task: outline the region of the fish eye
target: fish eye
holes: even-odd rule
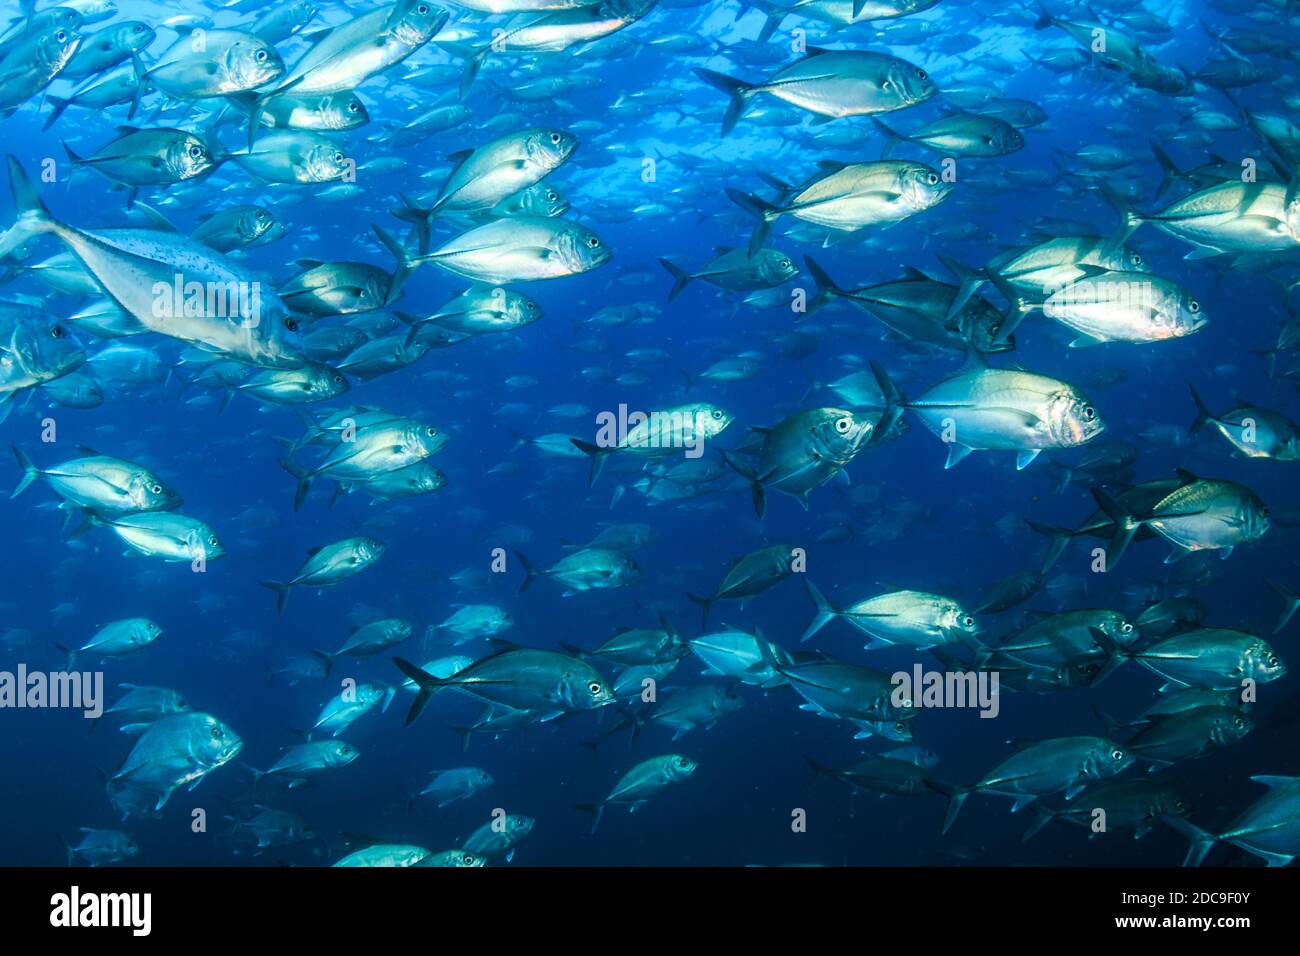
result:
[[[268,219],[268,213],[264,210],[258,210],[255,216],[256,220],[264,222]]]
[[[359,102],[354,100],[354,101],[349,102],[346,108],[348,112],[353,113],[358,113],[360,106]]]
[[[724,413],[719,409],[715,409],[712,413],[712,417],[716,420],[720,420],[724,417]]]
[[[211,737],[214,739],[221,739],[224,735],[223,730],[219,727],[213,727],[211,730]]]
[[[154,494],[161,494],[163,490],[161,484],[156,483],[150,486],[150,491]]]
[[[683,757],[678,759],[678,765],[684,768],[689,766],[689,760]]]
[[[1126,634],[1133,632],[1133,626],[1130,622],[1126,622],[1120,627],[1121,632]]]
[[[419,15],[424,16],[429,13],[429,6],[425,4],[421,4],[416,7],[416,11]]]
[[[345,755],[351,752],[350,747],[345,744],[339,747],[339,753]]]
[[[267,58],[267,51],[263,49],[260,49],[256,52],[255,57],[258,62],[265,62]]]
[[[463,856],[462,861],[466,866],[472,866],[474,862],[474,858],[471,854],[467,854]]]
[[[552,132],[550,135],[550,139],[553,144],[558,145],[562,139],[561,135],[557,132]]]
[[[975,623],[973,616],[968,615],[963,618],[963,625],[967,627],[972,627]]]
[[[1116,749],[1111,752],[1111,758],[1115,761],[1119,761],[1123,759],[1125,755],[1123,751],[1119,749]]]
[[[63,43],[67,41],[68,35],[66,31],[60,30],[55,35],[56,42]]]
[[[547,196],[548,200],[553,201],[558,201],[559,197],[557,193],[553,191],[548,191]]]
[[[1139,254],[1133,253],[1131,257],[1131,261],[1133,265],[1139,267],[1143,265],[1144,261],[1143,257]]]
[[[884,80],[881,84],[882,91],[888,91],[892,89],[892,82],[889,80]]]
[[[56,339],[62,339],[66,333],[62,326],[58,325],[53,325],[50,329],[51,336]]]
[[[1091,406],[1084,406],[1082,413],[1083,418],[1088,421],[1092,421],[1096,416],[1095,409]]]
[[[595,696],[599,694],[602,688],[600,683],[596,681],[593,681],[588,684],[588,689],[591,695]]]
[[[847,434],[850,430],[852,426],[851,420],[847,417],[841,417],[835,421],[835,430],[841,434]]]
[[[215,535],[211,535],[208,539],[208,543],[213,546],[217,546],[219,542],[218,539]]]
[[[342,384],[344,380],[342,375],[337,373],[333,376],[333,380],[335,384]]]
[[[194,144],[189,147],[188,153],[191,158],[197,160],[203,157],[204,151],[202,147],[196,144]]]
[[[335,151],[334,158],[335,163],[342,164],[345,158],[342,152]]]
[[[290,318],[286,318],[284,321],[284,326],[289,331],[294,332],[298,331],[299,325],[296,319]]]
[[[922,69],[918,68],[916,72],[919,79],[924,81],[929,79],[928,74]]]
[[[591,248],[598,248],[600,244],[599,238],[593,235],[587,239],[587,245]]]
[[[939,181],[939,176],[934,172],[930,172],[927,177],[927,181],[929,185],[936,185]]]
[[[1234,726],[1238,729],[1244,728],[1245,724],[1244,720],[1240,717],[1234,718]]]
[[[1188,304],[1188,310],[1194,314],[1199,313],[1200,309],[1200,306],[1198,302],[1194,300],[1190,300]]]
[[[433,426],[426,427],[426,433],[428,437],[435,437],[437,434],[437,428]]]

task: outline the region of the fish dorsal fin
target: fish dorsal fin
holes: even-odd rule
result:
[[[511,650],[520,649],[521,645],[500,637],[492,637],[487,640],[495,651],[499,653]]]
[[[95,449],[85,445],[78,445],[77,447],[80,454],[87,457],[101,457],[101,454]]]
[[[1179,478],[1184,484],[1188,484],[1196,482],[1200,480],[1198,476],[1186,469],[1180,467],[1176,469],[1176,473]]]
[[[929,276],[917,268],[911,266],[907,266],[903,269],[905,278],[910,280],[927,281],[932,281]]]

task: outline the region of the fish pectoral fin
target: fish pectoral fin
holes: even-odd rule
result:
[[[1037,458],[1042,449],[1025,449],[1018,452],[1017,456],[1016,465],[1017,471],[1022,470],[1030,465]]]

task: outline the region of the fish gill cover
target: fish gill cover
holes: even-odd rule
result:
[[[843,865],[1289,863],[1300,851],[1300,757],[1294,745],[1296,565],[1300,236],[1297,21],[1283,0],[1010,4],[996,0],[397,0],[23,1],[0,24],[0,118],[9,198],[0,210],[0,437],[12,450],[0,564],[0,862],[9,865]]]

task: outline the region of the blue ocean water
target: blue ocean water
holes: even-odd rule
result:
[[[110,700],[122,682],[170,687],[240,735],[244,749],[191,792],[179,788],[156,817],[121,821],[103,787],[131,752],[133,738],[68,710],[3,710],[0,863],[59,865],[80,827],[126,830],[139,844],[138,865],[325,864],[370,843],[457,848],[499,808],[537,820],[509,865],[1163,865],[1181,862],[1187,841],[1159,825],[1141,840],[1054,823],[1022,842],[1031,812],[1009,815],[1007,798],[974,794],[945,836],[941,794],[878,797],[812,776],[803,756],[837,768],[895,745],[802,710],[792,688],[742,685],[743,709],[675,741],[660,727],[581,746],[619,723],[617,712],[585,713],[462,744],[452,729],[481,715],[484,703],[445,691],[407,728],[408,692],[342,733],[362,756],[298,789],[258,787],[242,764],[267,769],[347,679],[401,683],[393,654],[418,662],[449,653],[488,656],[488,643],[425,642],[425,631],[468,602],[503,606],[515,623],[502,637],[530,648],[596,647],[620,627],[655,627],[659,609],[686,640],[703,633],[699,609],[686,594],[712,594],[732,560],[774,542],[805,548],[808,576],[838,607],[896,587],[937,592],[972,607],[988,584],[1041,563],[1048,541],[1007,515],[1074,528],[1097,509],[1082,482],[1056,491],[1058,469],[1088,449],[1049,452],[1019,472],[1010,451],[978,452],[945,471],[945,447],[908,412],[906,435],[865,449],[803,507],[773,490],[760,520],[745,482],[729,470],[706,495],[654,504],[634,489],[644,462],[614,455],[592,488],[585,458],[547,456],[515,439],[559,431],[592,442],[599,412],[713,402],[735,419],[705,450],[710,459],[803,408],[845,405],[824,385],[878,361],[910,398],[958,369],[962,355],[889,339],[881,322],[843,302],[805,317],[790,308],[790,290],[812,291],[808,254],[848,289],[896,278],[911,267],[951,282],[936,254],[973,266],[1042,238],[1033,228],[1050,216],[1111,233],[1117,216],[1096,185],[1133,183],[1137,208],[1151,211],[1162,174],[1146,143],[1156,137],[1186,170],[1209,157],[1263,157],[1267,148],[1223,94],[1203,83],[1179,97],[1135,86],[1123,71],[1098,67],[1057,75],[1025,57],[1076,46],[1062,29],[1035,29],[1036,12],[945,0],[930,10],[837,30],[793,13],[770,41],[768,66],[751,49],[764,16],[732,2],[662,7],[587,49],[489,59],[467,95],[468,121],[396,149],[375,137],[428,107],[460,102],[457,89],[403,79],[418,67],[464,62],[436,41],[357,88],[372,123],[334,138],[358,164],[354,187],[264,184],[229,160],[208,176],[137,196],[186,233],[202,215],[239,202],[266,205],[290,228],[283,240],[247,248],[238,262],[278,284],[304,259],[393,265],[370,225],[406,230],[389,212],[406,195],[437,191],[448,156],[518,128],[594,123],[571,160],[547,177],[614,255],[598,269],[549,281],[510,283],[542,306],[543,319],[511,333],[474,336],[324,402],[289,407],[187,385],[196,367],[181,360],[186,344],[154,333],[116,341],[155,352],[166,372],[153,381],[110,381],[97,408],[55,407],[40,387],[21,392],[0,431],[42,468],[79,456],[78,445],[148,466],[185,498],[181,511],[210,525],[227,549],[202,572],[132,553],[104,526],[64,538],[54,492],[41,480],[5,505],[0,570],[4,668],[62,669],[58,644],[77,647],[110,620],[148,616],[165,634],[146,650],[101,664]],[[1071,543],[1036,596],[1004,613],[979,615],[982,638],[994,644],[1045,612],[1104,607],[1135,615],[1151,600],[1191,594],[1208,607],[1207,623],[1260,635],[1293,664],[1293,629],[1271,636],[1282,603],[1263,578],[1295,586],[1292,462],[1244,459],[1209,428],[1191,437],[1190,380],[1216,412],[1238,399],[1296,416],[1293,381],[1266,368],[1295,274],[1295,256],[1185,259],[1188,244],[1147,225],[1132,240],[1151,270],[1192,292],[1210,323],[1184,340],[1075,349],[1043,315],[1029,316],[993,367],[1019,366],[1079,385],[1108,423],[1102,440],[1132,442],[1140,457],[1112,490],[1186,471],[1245,484],[1270,506],[1275,522],[1261,541],[1167,565],[1164,541],[1136,543],[1112,572],[1091,573],[1093,538]],[[691,269],[747,241],[753,222],[722,189],[771,194],[760,173],[799,184],[823,161],[875,161],[886,141],[864,115],[816,125],[812,113],[760,96],[755,105],[793,112],[719,136],[726,97],[690,72],[697,66],[757,81],[795,58],[790,30],[802,27],[809,46],[878,50],[924,67],[940,89],[977,86],[1038,103],[1049,116],[1012,155],[959,159],[953,195],[903,223],[834,237],[786,234],[796,220],[779,219],[769,242],[802,268],[770,309],[695,280],[671,303],[661,257]],[[349,405],[373,406],[438,426],[452,437],[433,460],[448,485],[429,495],[386,503],[318,481],[296,512],[293,480],[278,464],[303,421]],[[919,714],[914,741],[937,754],[936,778],[969,785],[1009,754],[1007,741],[1106,733],[1093,708],[1125,720],[1154,702],[1160,678],[1130,662],[1095,687],[1039,694],[1005,693],[996,720],[956,708]],[[92,155],[125,121],[125,107],[67,112],[49,131],[39,91],[3,120],[4,146],[32,176],[54,169],[38,190],[53,216],[80,229],[125,225],[127,194],[65,154]],[[1300,774],[1289,716],[1295,674],[1261,687],[1254,731],[1221,751],[1171,767],[1201,826],[1219,829],[1263,791],[1250,776]],[[747,602],[718,601],[709,622],[761,633],[786,651],[818,651],[885,672],[942,666],[923,649],[863,649],[863,634],[836,620],[799,646],[814,609],[797,574]],[[518,594],[524,572],[515,549],[543,569],[611,523],[648,523],[658,538],[635,553],[639,583],[576,594],[543,577]],[[1201,25],[1292,33],[1275,5],[1148,4],[1172,29],[1135,33],[1161,64],[1197,66],[1225,54]],[[327,590],[295,589],[281,616],[262,580],[290,578],[312,548],[355,535],[378,537],[388,549],[374,567]],[[610,806],[595,834],[575,804],[599,801],[633,764],[666,752],[686,754],[699,769],[631,814]],[[409,641],[367,659],[338,658],[327,678],[290,685],[275,671],[287,657],[340,647],[353,626],[384,616],[412,622]],[[292,811],[324,838],[236,854],[227,831],[256,804]],[[214,125],[214,103],[183,104],[153,91],[132,123],[199,130],[228,152],[242,146],[246,124]],[[116,15],[159,26],[146,63],[171,44],[165,18],[185,13],[229,26],[256,18],[258,7],[118,2]],[[409,799],[435,769],[474,765],[496,778],[492,788],[444,808]],[[416,268],[394,308],[426,316],[470,283],[433,265]],[[1294,63],[1247,51],[1282,77],[1231,91],[1255,111],[1293,113]],[[0,290],[63,321],[83,303],[19,268]],[[762,371],[746,381],[684,383],[715,360],[759,352]],[[538,76],[594,78],[539,100],[509,91]],[[453,39],[506,22],[456,7],[445,31]],[[1080,149],[1106,143],[1132,159],[1119,171],[1089,169]],[[642,319],[606,329],[583,324],[603,306],[641,307]],[[938,100],[883,117],[905,131],[940,115]],[[707,680],[693,654],[660,683],[662,691]],[[307,32],[373,7],[325,1]],[[708,39],[708,50],[683,53],[651,43],[677,34]],[[891,28],[934,23],[920,43],[890,42]],[[1096,9],[1117,30],[1139,6],[1115,2]],[[46,236],[22,251],[36,261],[63,249]],[[938,165],[942,156],[907,143],[896,154]],[[109,344],[70,323],[90,358]],[[1195,119],[1222,111],[1236,128],[1209,131]],[[307,45],[296,36],[277,45],[290,65]],[[657,90],[674,96],[638,109],[625,105]],[[467,588],[451,578],[468,568],[482,577]],[[194,809],[206,811],[206,833],[192,830]],[[491,570],[496,548],[506,550],[506,572]],[[439,243],[462,227],[435,222]]]

